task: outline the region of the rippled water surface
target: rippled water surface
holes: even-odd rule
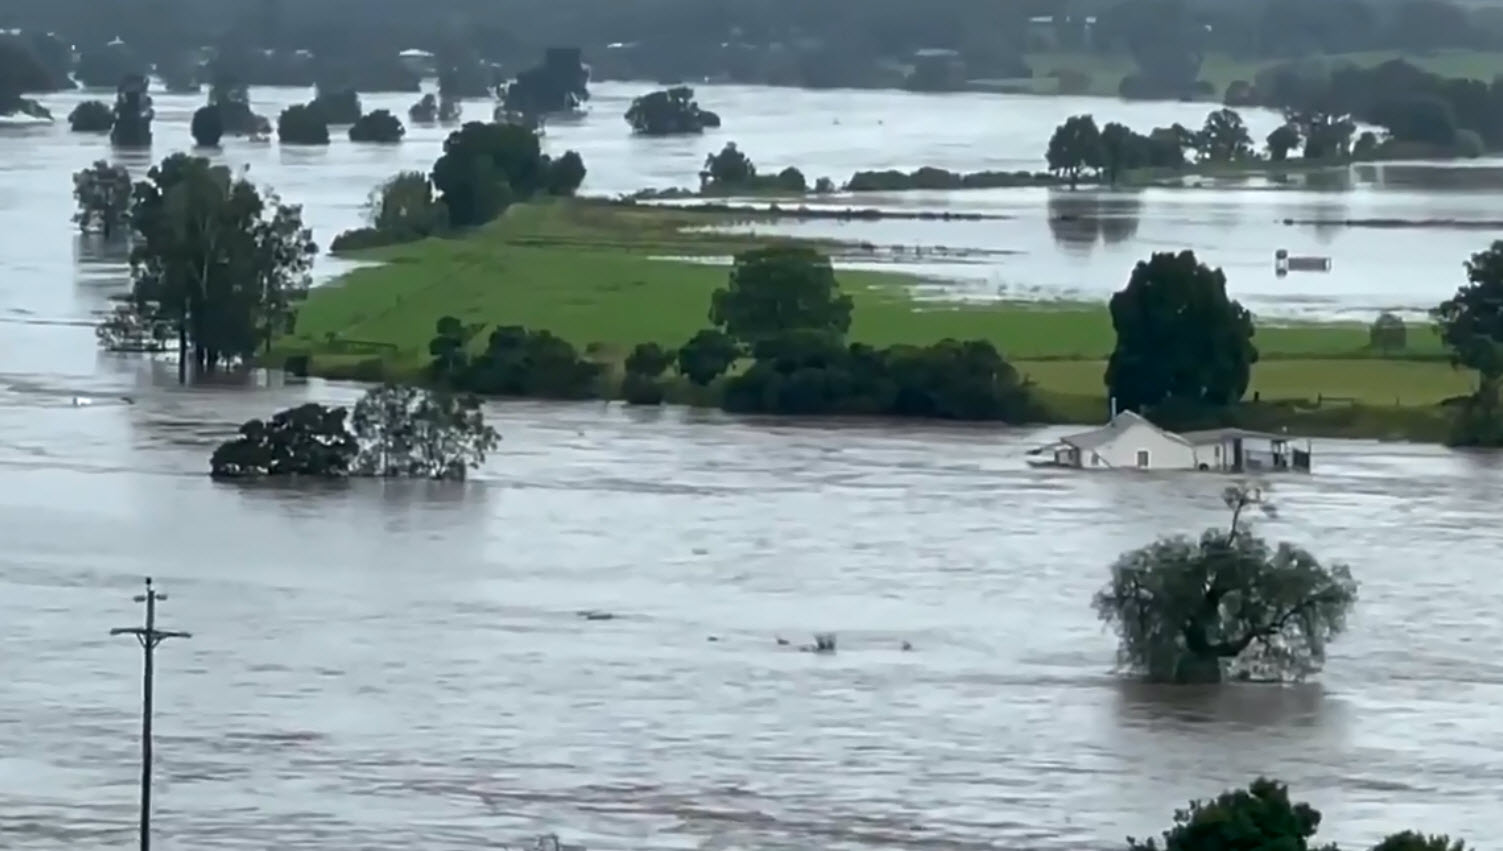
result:
[[[178,389],[169,366],[96,353],[89,322],[124,285],[118,254],[72,235],[68,173],[107,152],[102,140],[46,129],[0,129],[0,848],[123,847],[133,835],[139,651],[106,632],[140,617],[130,598],[148,572],[170,593],[162,620],[195,635],[160,651],[157,824],[162,848],[479,848],[550,828],[594,848],[1086,848],[1162,828],[1175,805],[1266,771],[1291,782],[1326,812],[1326,837],[1356,844],[1408,826],[1487,840],[1503,828],[1500,725],[1503,586],[1488,578],[1498,547],[1499,459],[1426,447],[1317,442],[1316,475],[1279,483],[1283,515],[1265,530],[1353,564],[1364,599],[1319,684],[1168,691],[1125,685],[1110,675],[1114,645],[1087,606],[1115,553],[1165,532],[1193,531],[1218,519],[1215,477],[1066,475],[1028,470],[1019,458],[1044,432],[906,425],[772,422],[591,404],[493,406],[505,443],[478,479],[462,487],[404,483],[245,488],[213,484],[202,474],[210,447],[241,421],[305,399],[351,400],[359,388],[256,377]],[[1074,111],[1146,125],[1194,120],[1203,107],[1041,99],[706,88],[701,98],[729,118],[725,135],[664,143],[631,140],[617,116],[634,87],[601,86],[591,119],[550,129],[549,145],[581,149],[597,193],[687,182],[706,151],[733,137],[762,162],[841,176],[859,167],[1033,168],[1048,129]],[[1107,291],[1149,249],[1190,244],[1227,260],[1270,253],[1275,218],[1385,215],[1490,216],[1488,193],[1371,183],[1347,191],[1142,192],[1135,226],[1061,240],[1045,193],[956,195],[945,203],[1002,209],[1014,219],[947,227],[931,242],[1014,248],[1007,286]],[[356,221],[367,189],[396,168],[430,163],[440,135],[418,129],[398,151],[338,143],[317,153],[232,143],[224,157],[302,204],[322,241]],[[1423,299],[1450,283],[1456,257],[1404,275],[1289,280],[1334,305]],[[1430,242],[1482,243],[1487,232],[1336,230],[1354,259],[1390,270]],[[190,99],[162,97],[155,156],[186,139]],[[839,655],[815,658],[776,644],[822,629],[840,633]],[[914,242],[925,225],[909,224],[868,238]],[[262,112],[304,95],[257,92]],[[583,609],[609,609],[617,620],[583,621]],[[61,117],[77,97],[46,101]],[[405,109],[408,97],[367,99]]]

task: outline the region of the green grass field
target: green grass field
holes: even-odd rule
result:
[[[724,258],[754,243],[752,238],[683,230],[726,220],[700,213],[645,207],[626,208],[586,202],[556,202],[514,207],[500,220],[466,239],[427,241],[377,250],[365,256],[385,264],[356,270],[334,284],[316,289],[298,314],[295,332],[276,341],[271,361],[293,354],[310,354],[313,374],[368,377],[409,374],[424,363],[437,319],[450,314],[467,323],[514,324],[551,331],[603,359],[615,359],[638,341],[675,346],[706,325],[710,293],[726,281],[726,267],[687,259]],[[989,339],[1048,393],[1058,396],[1063,410],[1086,412],[1102,409],[1102,369],[1115,340],[1105,305],[1008,303],[947,305],[916,301],[911,294],[915,279],[895,274],[842,271],[837,276],[856,304],[852,337],[871,344],[928,343],[947,337]],[[1263,326],[1255,338],[1264,359],[1255,369],[1253,389],[1270,399],[1340,397],[1371,405],[1427,405],[1468,391],[1468,375],[1451,370],[1433,333],[1414,327],[1406,360],[1379,359],[1366,351],[1367,329],[1360,323]]]
[[[1029,53],[1025,58],[1035,77],[1028,87],[1040,93],[1055,93],[1057,86],[1049,74],[1055,70],[1072,69],[1091,75],[1090,94],[1116,96],[1122,79],[1135,70],[1131,56],[1067,52]],[[1489,82],[1503,71],[1503,52],[1464,50],[1443,50],[1424,55],[1405,54],[1398,51],[1377,51],[1330,55],[1328,59],[1334,61],[1348,61],[1363,67],[1372,67],[1394,58],[1403,58],[1415,65],[1444,76],[1471,78]],[[1218,98],[1229,83],[1238,80],[1251,81],[1259,69],[1278,63],[1272,60],[1243,61],[1221,54],[1206,55],[1200,76],[1215,87]]]

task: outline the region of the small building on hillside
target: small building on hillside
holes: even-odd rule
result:
[[[1307,440],[1303,449],[1298,448],[1285,436],[1234,428],[1213,429],[1179,434],[1160,428],[1134,412],[1126,411],[1118,414],[1102,427],[1066,436],[1028,453],[1027,461],[1031,466],[1102,470],[1124,469],[1147,470],[1193,470],[1241,473],[1290,471],[1311,472],[1311,449]]]

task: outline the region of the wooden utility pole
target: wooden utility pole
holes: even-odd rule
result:
[[[111,636],[132,635],[137,638],[144,655],[142,713],[142,764],[141,768],[139,846],[140,851],[150,851],[151,784],[152,780],[152,727],[154,671],[154,649],[166,638],[191,638],[188,632],[158,630],[155,625],[156,602],[168,599],[166,595],[155,590],[150,577],[145,578],[146,593],[134,596],[134,602],[145,602],[144,626],[115,628],[110,631]]]

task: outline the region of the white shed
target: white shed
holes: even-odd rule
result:
[[[1056,443],[1030,453],[1040,460],[1029,463],[1089,469],[1195,470],[1198,466],[1195,448],[1190,441],[1176,434],[1161,429],[1136,413],[1126,411],[1118,414],[1108,423],[1096,429],[1063,437]]]

